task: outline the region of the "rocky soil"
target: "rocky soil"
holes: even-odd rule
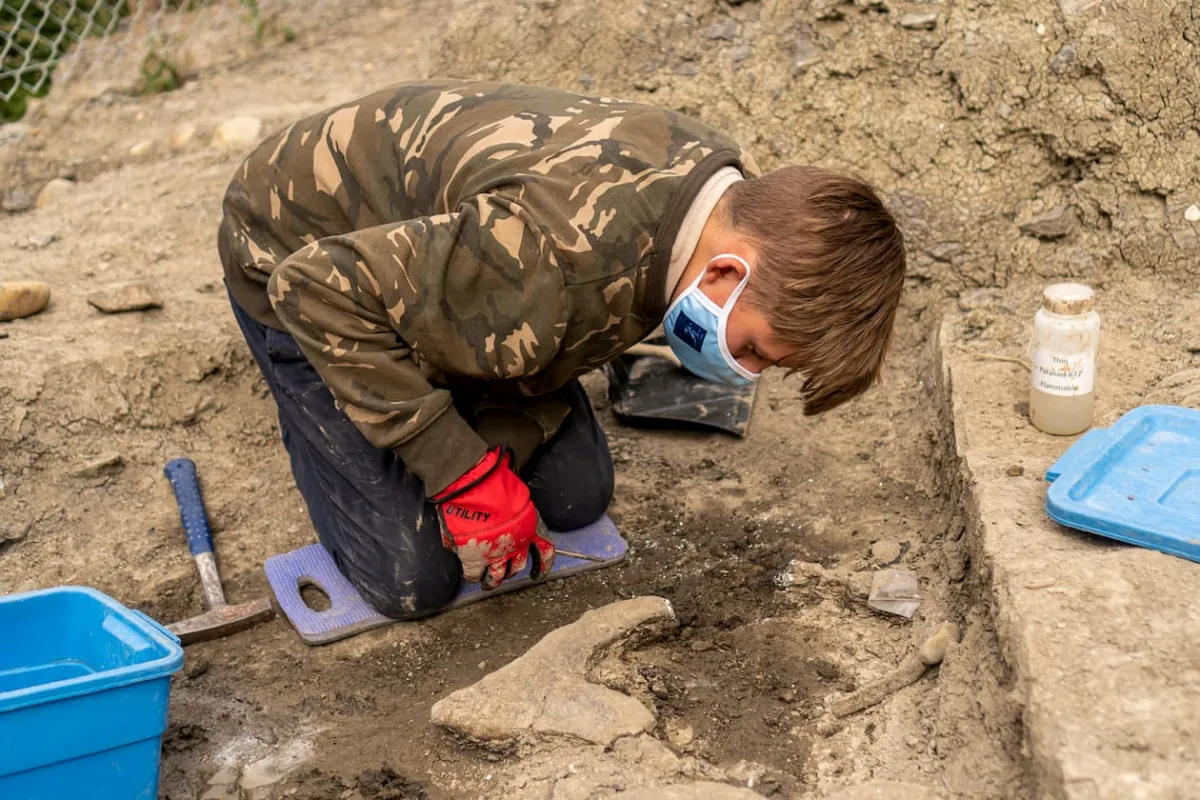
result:
[[[42,280],[51,294],[42,313],[0,325],[0,592],[83,582],[167,622],[204,607],[162,465],[179,454],[198,461],[228,595],[247,600],[265,593],[264,558],[314,540],[278,438],[270,400],[227,311],[214,246],[220,194],[241,153],[257,137],[297,116],[394,80],[435,74],[512,79],[635,98],[690,112],[741,137],[766,167],[808,161],[856,170],[878,184],[905,224],[912,270],[887,383],[857,403],[815,420],[802,417],[795,381],[765,381],[748,437],[625,429],[610,414],[601,375],[587,378],[619,468],[613,515],[632,547],[622,566],[492,600],[418,624],[392,626],[325,648],[306,648],[282,619],[223,641],[193,646],[174,685],[161,788],[164,798],[718,797],[716,784],[731,797],[1034,797],[1010,668],[995,637],[996,613],[974,559],[946,395],[934,364],[933,331],[942,315],[962,317],[958,335],[976,353],[1017,358],[1037,287],[1055,277],[1091,281],[1111,304],[1134,292],[1144,313],[1119,315],[1136,332],[1112,360],[1172,402],[1195,402],[1200,239],[1199,4],[1162,4],[731,0],[542,0],[510,3],[398,1],[306,5],[290,18],[297,40],[257,39],[237,15],[197,19],[177,51],[189,80],[168,95],[130,96],[133,73],[101,69],[65,82],[23,122],[0,128],[0,281]],[[912,621],[868,608],[865,597],[877,572],[906,568],[920,579],[921,605]],[[961,628],[939,663],[912,668],[919,646],[946,620]],[[494,711],[474,698],[503,673],[531,686]],[[830,708],[882,680],[894,682],[877,705],[839,717]],[[1136,357],[1146,346],[1168,353],[1148,367]],[[953,390],[987,396],[985,382]]]

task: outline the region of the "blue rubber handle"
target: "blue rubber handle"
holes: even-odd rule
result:
[[[214,551],[211,529],[200,491],[195,463],[191,459],[180,458],[169,461],[164,469],[164,473],[171,483],[179,507],[181,520],[191,554],[195,556]]]

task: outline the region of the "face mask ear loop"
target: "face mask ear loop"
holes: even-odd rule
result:
[[[749,281],[751,272],[750,266],[742,257],[732,254],[722,254],[715,258],[728,257],[738,260],[746,269],[746,273],[731,294],[725,305],[718,315],[718,346],[723,358],[729,367],[746,380],[757,381],[761,376],[761,372],[753,372],[745,368],[732,356],[727,343],[727,324],[733,308]]]

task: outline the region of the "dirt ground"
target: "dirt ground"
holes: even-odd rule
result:
[[[454,738],[428,722],[432,703],[517,657],[546,633],[600,604],[648,593],[671,599],[679,621],[626,644],[615,683],[657,710],[656,738],[766,796],[805,797],[875,778],[912,782],[959,797],[1031,797],[1017,710],[968,544],[946,399],[934,376],[931,337],[943,313],[963,316],[962,340],[991,353],[1018,356],[1037,288],[1051,278],[1077,277],[1105,291],[1135,292],[1150,315],[1121,315],[1136,331],[1112,363],[1133,363],[1142,338],[1175,354],[1137,372],[1148,387],[1196,366],[1199,228],[1183,216],[1199,200],[1200,4],[906,3],[872,0],[426,2],[321,4],[294,21],[295,42],[256,41],[235,16],[223,27],[197,25],[177,56],[190,73],[181,90],[148,98],[124,94],[128,74],[81,77],[61,87],[25,122],[0,129],[0,191],[35,194],[52,177],[76,181],[69,196],[38,210],[0,215],[0,279],[45,279],[55,292],[46,313],[0,327],[0,357],[0,593],[70,583],[89,584],[165,622],[200,612],[204,604],[162,465],[183,454],[198,462],[228,595],[238,601],[265,594],[264,558],[315,540],[279,441],[272,403],[228,312],[214,247],[220,195],[242,151],[210,147],[212,128],[235,115],[257,115],[268,131],[300,115],[395,80],[438,74],[515,79],[643,100],[689,112],[745,140],[766,167],[807,161],[854,169],[878,184],[906,227],[912,270],[885,384],[851,405],[817,419],[803,418],[796,379],[764,381],[748,437],[628,429],[613,419],[599,373],[585,381],[614,451],[619,483],[611,512],[632,548],[618,567],[490,600],[419,624],[398,624],[324,648],[306,648],[283,619],[223,641],[192,646],[172,692],[171,725],[164,747],[162,797],[197,798],[213,773],[275,755],[298,767],[279,789],[296,797],[549,797],[579,754],[552,747],[493,752]],[[961,623],[965,639],[943,666],[880,706],[831,726],[823,715],[825,701],[888,671],[943,619]],[[872,543],[901,544],[901,565],[920,574],[924,599],[913,622],[869,611],[856,590],[873,569]],[[105,317],[85,303],[90,292],[126,280],[145,280],[163,300],[161,310]],[[784,587],[793,561],[821,564],[821,577]],[[167,143],[184,122],[195,136],[177,149]],[[115,453],[117,467],[80,469]],[[1033,219],[1066,204],[1053,224]],[[597,779],[593,797],[619,787]]]

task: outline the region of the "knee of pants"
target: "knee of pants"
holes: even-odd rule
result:
[[[434,564],[421,564],[394,562],[379,565],[379,573],[372,575],[348,576],[369,604],[383,615],[396,620],[411,620],[428,616],[444,609],[457,593],[461,580],[461,568],[457,559],[447,552],[448,560]]]
[[[549,492],[549,497],[534,497],[535,503],[547,527],[555,531],[569,531],[584,527],[597,521],[606,513],[614,495],[614,477],[611,463],[605,468],[592,475],[587,481],[556,487],[556,491]]]

